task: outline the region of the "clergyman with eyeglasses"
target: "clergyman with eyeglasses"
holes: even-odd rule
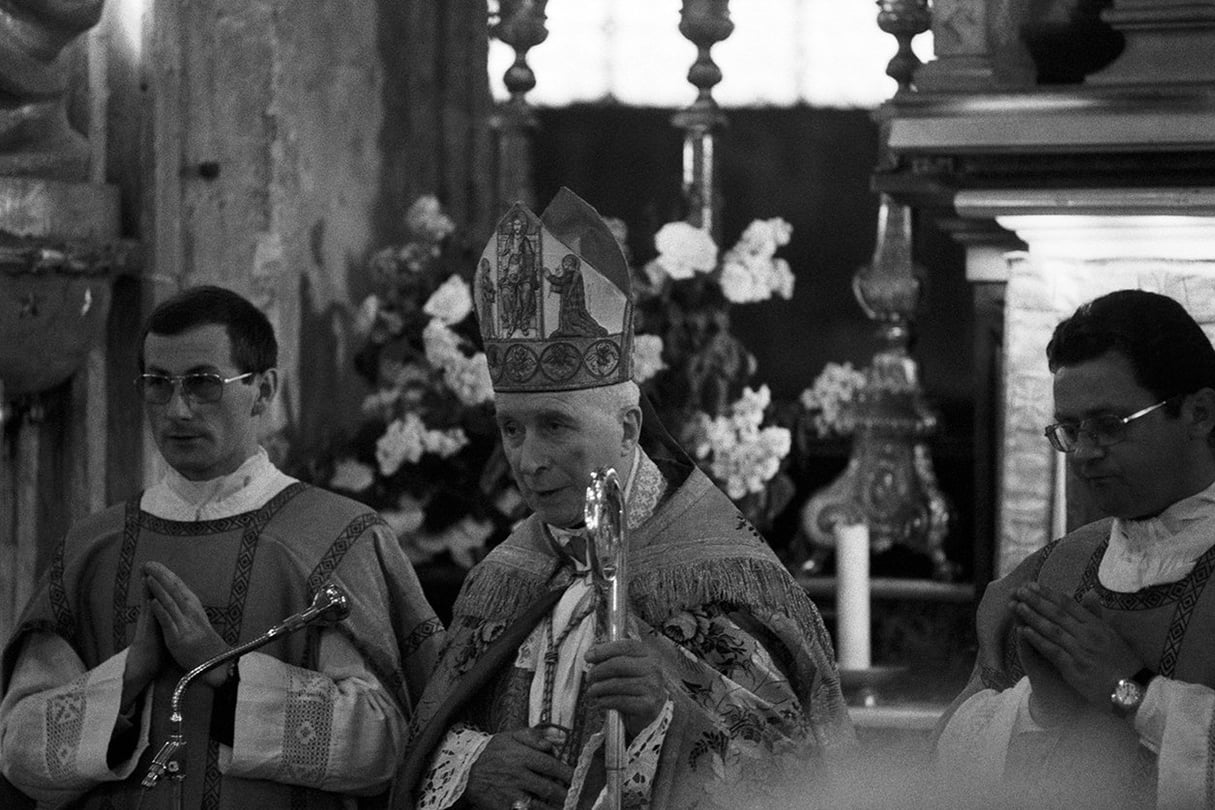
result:
[[[1056,327],[1046,353],[1053,379],[1054,423],[1045,428],[1045,439],[1064,456],[1076,480],[1107,517],[1076,529],[1036,552],[986,590],[976,618],[980,648],[971,682],[950,708],[936,744],[941,773],[964,784],[972,797],[978,788],[996,807],[1210,807],[1215,789],[1215,586],[1207,587],[1215,568],[1215,349],[1199,325],[1176,299],[1149,292],[1123,289],[1088,302]]]
[[[159,482],[127,501],[85,519],[66,534],[3,654],[0,753],[5,777],[26,793],[50,806],[97,808],[340,808],[387,789],[402,751],[412,708],[436,659],[443,631],[393,533],[374,512],[351,500],[304,484],[278,470],[258,441],[261,421],[278,388],[277,344],[270,320],[248,300],[225,288],[195,287],[179,293],[155,308],[143,331],[136,384],[167,472]],[[314,594],[329,583],[345,590],[351,611],[336,627],[311,626],[279,638],[201,676],[183,694],[184,781],[171,774],[148,789],[141,786],[151,759],[169,735],[171,698],[180,677],[192,668],[258,636],[308,607]]]

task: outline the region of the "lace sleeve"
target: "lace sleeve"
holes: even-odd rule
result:
[[[636,736],[627,749],[622,800],[623,806],[634,810],[645,810],[650,807],[651,789],[665,738],[673,717],[674,703],[668,699],[656,719]],[[594,754],[603,743],[603,732],[599,731],[588,743],[577,765],[565,806],[567,810],[577,806],[579,795]],[[596,800],[592,810],[604,810],[607,790],[602,790]]]
[[[464,792],[472,766],[492,738],[490,734],[464,725],[457,725],[447,733],[432,760],[431,765],[423,779],[416,810],[445,810],[453,805]]]

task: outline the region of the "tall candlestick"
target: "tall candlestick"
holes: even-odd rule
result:
[[[835,540],[837,586],[836,593],[837,651],[839,668],[843,670],[863,670],[871,667],[869,556],[869,531],[867,525],[839,522],[832,528]]]

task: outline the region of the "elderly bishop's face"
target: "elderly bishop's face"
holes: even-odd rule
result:
[[[585,495],[591,472],[603,466],[613,466],[625,480],[640,427],[639,412],[635,409],[621,413],[595,396],[593,391],[514,393],[501,392],[496,395],[496,413],[506,455],[524,499],[543,521],[555,526],[571,528],[584,520]]]

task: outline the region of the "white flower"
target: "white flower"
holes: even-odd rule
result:
[[[422,521],[418,520],[418,526],[403,538],[402,546],[412,563],[419,564],[446,550],[455,562],[466,569],[472,567],[477,561],[478,552],[484,547],[485,541],[493,531],[493,524],[487,521],[477,521],[468,515],[439,532],[428,532],[418,531]]]
[[[441,206],[437,198],[433,195],[422,195],[410,206],[405,215],[406,226],[412,231],[426,237],[429,241],[437,243],[441,241],[455,229],[455,223],[442,212]]]
[[[792,297],[795,279],[788,264],[784,259],[741,253],[731,250],[724,257],[720,283],[725,297],[733,303],[748,303],[762,301],[771,297],[774,292],[787,300]]]
[[[792,447],[792,434],[789,429],[776,426],[769,426],[762,430],[758,442],[763,446],[767,459],[777,462],[787,456]],[[769,480],[777,471],[773,469],[771,473],[764,477]]]
[[[345,490],[349,492],[360,492],[370,486],[374,481],[374,470],[370,466],[352,458],[343,458],[336,463],[334,473],[329,482],[329,487]]]
[[[486,356],[481,351],[472,357],[466,358],[462,356],[451,361],[444,369],[444,378],[446,383],[463,405],[476,406],[493,400],[494,394]]]
[[[443,533],[444,545],[455,562],[466,569],[472,567],[476,562],[476,552],[484,546],[485,541],[493,531],[493,524],[488,521],[478,521],[469,516],[451,526]]]
[[[421,438],[424,451],[437,455],[441,458],[447,458],[457,453],[470,443],[462,428],[453,428],[445,431],[427,430],[422,433]]]
[[[727,414],[711,419],[700,413],[694,425],[692,444],[694,457],[708,461],[710,475],[723,486],[730,497],[737,500],[751,493],[762,492],[767,484],[779,471],[781,462],[791,449],[793,437],[787,428],[772,426],[761,429],[764,413],[772,399],[768,387],[764,385],[757,389],[746,388]]]
[[[458,275],[454,274],[433,292],[423,307],[425,313],[449,325],[458,324],[472,311],[472,300],[469,285]]]
[[[396,509],[380,509],[380,514],[399,539],[419,530],[424,521],[425,513],[420,503],[408,493],[403,493],[398,500]]]
[[[423,341],[427,360],[435,367],[441,370],[446,384],[464,405],[475,406],[493,399],[492,381],[484,353],[479,352],[471,357],[466,357],[460,346],[461,338],[438,318],[433,318],[423,330]]]
[[[355,314],[353,325],[354,334],[362,340],[367,340],[370,336],[380,310],[380,301],[377,295],[373,294],[366,297]]]
[[[845,435],[852,431],[849,407],[865,383],[865,373],[855,369],[849,361],[842,364],[828,362],[810,387],[804,390],[800,396],[800,402],[806,410],[813,414],[813,423],[817,434],[822,438],[832,434]]]
[[[779,471],[781,461],[788,453],[791,446],[791,435],[789,429],[778,427],[768,427],[754,435],[740,434],[729,448],[715,449],[710,469],[716,479],[724,483],[728,495],[736,500],[750,493],[762,492],[767,484]]]
[[[792,226],[780,217],[766,220],[754,220],[743,233],[734,249],[739,251],[769,258],[774,254],[777,248],[788,244],[791,238]]]
[[[404,462],[416,463],[424,452],[423,435],[426,431],[421,419],[415,413],[407,413],[403,419],[398,419],[389,424],[384,434],[376,442],[376,457],[380,467],[380,472],[385,476],[393,476]]]
[[[397,276],[397,249],[393,247],[386,247],[378,250],[372,255],[369,261],[369,269],[376,285],[380,287],[390,286],[396,282]]]
[[[361,404],[360,411],[364,417],[386,419],[392,412],[394,406],[400,398],[401,394],[400,389],[381,389],[367,396]]]
[[[417,565],[427,561],[443,551],[445,547],[445,540],[442,533],[434,533],[415,530],[402,537],[402,547],[412,564]]]
[[[666,272],[657,258],[645,264],[643,268],[643,272],[651,287],[659,288],[667,276]]]
[[[414,242],[409,242],[396,251],[395,261],[414,274],[420,273],[427,267],[428,263],[437,253],[437,247],[432,247]]]
[[[734,303],[750,303],[768,299],[775,293],[786,299],[791,298],[795,280],[787,261],[773,257],[777,248],[788,243],[791,235],[791,226],[784,219],[774,218],[767,220],[756,220],[751,223],[735,245],[724,256],[720,284],[727,299]]]
[[[795,278],[786,260],[779,258],[773,260],[771,267],[772,277],[770,286],[771,290],[787,300],[792,297],[795,282]]]
[[[406,363],[396,363],[383,369],[381,376],[392,384],[398,392],[408,389],[420,387],[426,385],[430,376],[430,370],[422,363],[413,361]]]
[[[498,494],[494,501],[494,505],[502,515],[512,515],[523,505],[524,501],[522,495],[514,485],[508,485]]]
[[[708,232],[684,222],[673,222],[665,225],[656,233],[654,241],[659,254],[655,261],[667,275],[676,280],[691,278],[698,272],[707,273],[713,270],[717,263],[718,248]]]
[[[633,377],[636,383],[643,383],[668,366],[662,360],[663,340],[659,335],[639,334],[634,336],[633,353],[634,372]]]
[[[461,427],[442,431],[428,429],[419,416],[411,412],[391,423],[383,435],[377,440],[376,454],[383,476],[393,476],[404,462],[416,463],[424,453],[432,453],[444,459],[457,453],[470,442]]]
[[[719,282],[725,297],[731,302],[741,304],[761,301],[771,297],[771,290],[765,277],[766,269],[741,255],[731,251],[725,257]]]
[[[744,418],[758,426],[762,420],[765,411],[771,403],[771,393],[767,384],[762,384],[759,389],[744,388],[739,398],[732,406],[733,413]]]
[[[437,368],[444,369],[458,358],[462,358],[463,354],[460,348],[460,337],[440,319],[434,316],[423,330],[423,340],[426,357],[429,362]]]

